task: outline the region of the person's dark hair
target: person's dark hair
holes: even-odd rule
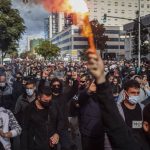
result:
[[[126,91],[130,88],[140,88],[140,84],[135,80],[131,80],[127,81],[124,85],[124,90],[126,90]]]
[[[16,75],[20,74],[18,75],[22,76],[24,75],[20,72],[17,72]]]
[[[53,78],[50,83],[50,86],[51,88],[54,82],[59,82],[61,90],[63,87],[63,85],[60,79],[56,78]]]
[[[121,83],[120,79],[118,77],[114,77],[113,80],[113,82],[115,78],[116,79],[119,85]]]
[[[32,84],[35,85],[36,83],[34,80],[30,79],[28,81],[27,79],[26,85]]]
[[[143,111],[143,121],[148,121],[146,122],[150,123],[150,103],[147,105],[146,105]]]
[[[81,75],[80,78],[80,79],[85,77],[87,81],[88,79],[89,81],[89,75],[85,73]]]
[[[86,80],[88,78],[88,74],[85,73],[81,75],[80,78],[82,78],[86,77]]]
[[[111,77],[115,78],[113,77],[115,76],[109,73],[106,75],[106,81],[109,82],[109,78]]]
[[[52,94],[51,88],[47,86],[44,86],[41,90],[38,95],[42,95],[51,96]]]

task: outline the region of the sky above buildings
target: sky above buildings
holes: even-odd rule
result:
[[[20,48],[21,50],[25,50],[27,45],[27,37],[30,36],[35,35],[41,37],[45,38],[44,37],[44,18],[48,17],[48,13],[44,10],[42,6],[38,5],[32,5],[34,4],[30,5],[26,4],[26,5],[22,3],[22,0],[12,0],[13,7],[19,10],[21,15],[21,18],[22,16],[25,22],[26,28],[26,30],[20,41]]]

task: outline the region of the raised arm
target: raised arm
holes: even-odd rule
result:
[[[106,81],[104,73],[104,65],[102,59],[98,56],[94,54],[90,54],[89,56],[88,67],[90,71],[93,75],[95,78],[97,85],[97,93],[99,100],[99,102],[101,105],[102,114],[105,127],[108,129],[108,136],[109,138],[113,149],[124,150],[134,150],[132,149],[140,150],[140,148],[138,145],[138,144],[133,136],[132,131],[129,130],[129,129],[124,122],[121,116],[113,99],[113,96],[110,88]]]

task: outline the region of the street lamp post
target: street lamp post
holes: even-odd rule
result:
[[[120,59],[120,53],[121,49],[120,42],[121,42],[120,35],[121,34],[119,29],[119,43],[118,48],[119,46],[118,57],[118,62]]]
[[[139,27],[138,34],[138,66],[140,69],[141,63],[141,15],[140,17],[141,13],[141,0],[137,0],[139,1],[139,9],[138,22],[138,29]]]

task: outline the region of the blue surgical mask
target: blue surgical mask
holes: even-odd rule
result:
[[[26,89],[26,92],[28,96],[32,96],[34,92],[34,89]]]
[[[138,96],[129,96],[128,101],[132,104],[136,104],[140,101],[140,97]]]

